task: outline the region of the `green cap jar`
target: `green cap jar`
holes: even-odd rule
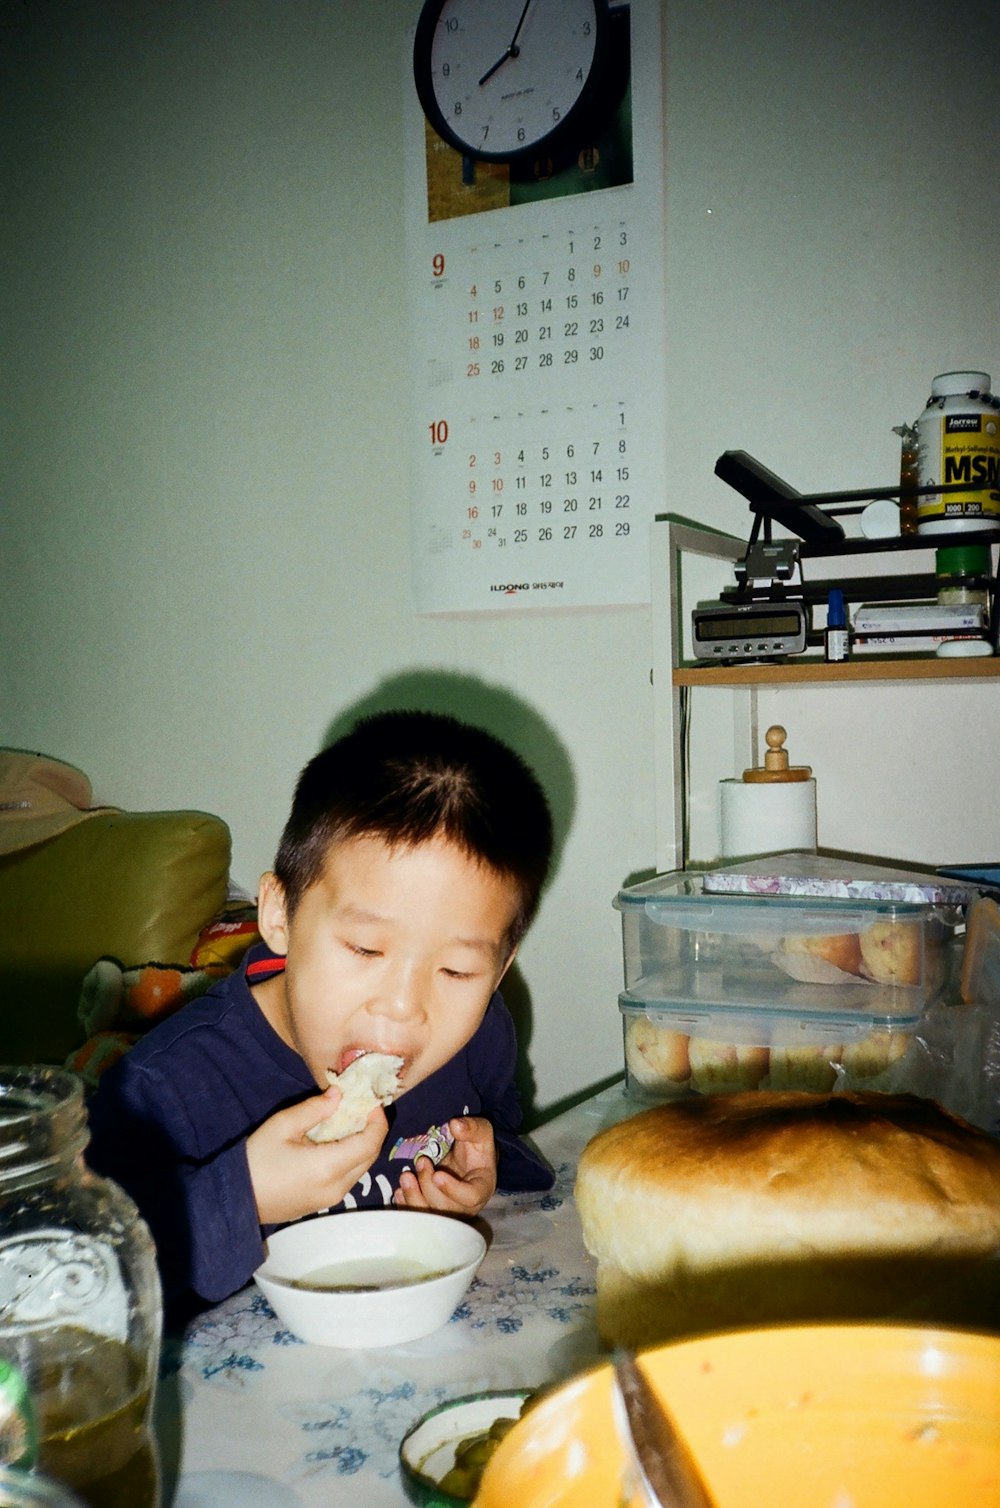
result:
[[[935,569],[938,601],[942,603],[960,603],[987,604],[987,579],[990,573],[990,551],[986,545],[960,545],[940,548],[935,552]]]

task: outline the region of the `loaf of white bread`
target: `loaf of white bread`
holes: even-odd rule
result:
[[[887,1319],[1000,1327],[1000,1143],[930,1102],[910,1095],[754,1091],[688,1098],[648,1110],[599,1133],[583,1151],[576,1181],[576,1200],[587,1248],[597,1258],[597,1313],[600,1336],[606,1344],[644,1347],[708,1330],[784,1322]]]

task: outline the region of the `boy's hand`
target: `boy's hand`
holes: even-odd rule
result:
[[[454,1144],[444,1160],[436,1169],[428,1157],[416,1157],[413,1171],[403,1172],[393,1201],[395,1206],[466,1215],[476,1215],[487,1203],[495,1191],[497,1182],[496,1151],[492,1126],[487,1119],[479,1117],[458,1117],[449,1122]]]
[[[341,1091],[335,1087],[273,1115],[248,1137],[245,1147],[260,1224],[283,1223],[337,1205],[373,1163],[388,1131],[387,1121],[381,1106],[373,1109],[363,1130],[340,1141],[316,1144],[309,1140],[305,1133],[333,1113],[340,1101]]]

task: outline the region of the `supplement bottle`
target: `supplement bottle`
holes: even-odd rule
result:
[[[989,373],[958,370],[935,377],[927,406],[917,422],[919,483],[922,488],[939,484],[965,484],[958,491],[922,494],[918,501],[918,532],[922,534],[984,530],[1000,526],[1000,400],[991,395]]]
[[[87,1508],[158,1508],[158,1466],[151,1421],[162,1326],[161,1293],[152,1238],[132,1201],[116,1183],[92,1174],[81,1158],[89,1136],[80,1080],[73,1074],[49,1067],[0,1067],[0,1360],[26,1384],[35,1423],[37,1472],[69,1487]]]

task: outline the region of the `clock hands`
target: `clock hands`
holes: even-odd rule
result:
[[[517,56],[516,42],[523,26],[526,15],[532,0],[525,0],[510,46],[509,51],[513,56]]]
[[[486,72],[478,81],[481,88],[509,59],[519,57],[520,51],[517,42],[532,0],[525,0],[520,16],[511,41],[501,56]]]
[[[479,80],[479,86],[482,87],[500,68],[510,57],[515,55],[508,48],[500,58],[487,71]]]

